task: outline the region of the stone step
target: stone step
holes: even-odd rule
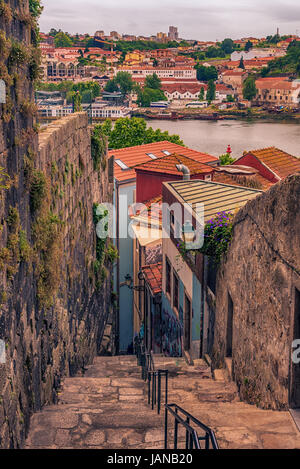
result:
[[[213,372],[213,377],[215,381],[227,382],[226,381],[226,373],[225,369],[214,369]]]
[[[59,396],[58,404],[45,407],[42,412],[34,414],[31,420],[30,429],[25,448],[74,449],[164,449],[164,378],[162,382],[162,402],[160,415],[148,405],[147,384],[141,378],[141,368],[137,366],[135,356],[121,356],[119,357],[97,357],[93,365],[87,367],[86,374],[64,379]],[[235,384],[226,380],[226,370],[214,370],[214,380],[209,366],[200,359],[195,360],[193,366],[188,366],[183,360],[159,356],[157,362],[163,366],[168,363],[169,375],[169,403],[175,403],[214,430],[221,448],[300,448],[300,438],[289,413],[283,412],[264,411],[239,401]],[[174,425],[173,419],[169,415],[169,448],[173,447],[172,440]],[[185,448],[185,431],[180,428],[178,448]]]
[[[226,357],[225,360],[225,365],[226,377],[229,382],[232,381],[232,358],[228,357]]]

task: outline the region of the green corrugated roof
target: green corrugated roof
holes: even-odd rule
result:
[[[188,204],[192,207],[194,212],[197,213],[196,204],[204,203],[204,218],[205,222],[215,217],[217,213],[224,211],[233,213],[245,205],[247,201],[254,198],[264,191],[238,186],[200,180],[191,180],[189,181],[180,181],[168,183],[164,185],[171,187],[181,198],[183,202]]]

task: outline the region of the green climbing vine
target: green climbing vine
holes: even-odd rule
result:
[[[107,272],[105,268],[105,265],[114,263],[118,256],[118,251],[111,241],[109,241],[107,236],[101,237],[97,236],[96,241],[96,259],[94,263],[94,272],[96,279],[96,288],[99,289],[107,275]],[[95,203],[93,206],[93,219],[95,227],[97,227],[98,223],[108,216],[108,210],[103,206]],[[106,222],[104,226],[104,232],[107,232],[108,228],[108,222]]]
[[[107,148],[107,138],[103,132],[101,126],[102,125],[96,125],[93,130],[91,138],[91,147],[92,157],[94,164],[94,170],[98,170],[101,162],[102,168],[103,169],[105,169],[105,162],[106,164],[105,156]]]

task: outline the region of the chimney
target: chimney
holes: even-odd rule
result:
[[[188,167],[182,164],[177,164],[176,167],[178,171],[183,173],[183,180],[190,180],[190,171]]]

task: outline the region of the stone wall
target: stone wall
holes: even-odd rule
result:
[[[233,374],[242,399],[263,408],[286,409],[289,403],[290,372],[295,310],[295,289],[300,289],[300,213],[299,209],[300,191],[300,174],[289,177],[284,181],[273,186],[270,190],[251,201],[237,214],[234,224],[234,237],[226,259],[220,267],[217,278],[216,299],[216,317],[213,353],[213,362],[215,367],[223,367],[225,362],[228,306],[231,297],[233,304],[233,341],[232,348]]]
[[[86,114],[80,113],[61,120],[39,131],[35,123],[35,107],[33,103],[33,81],[35,77],[38,51],[35,37],[36,19],[29,14],[28,0],[0,0],[0,78],[6,82],[7,97],[6,104],[0,104],[0,338],[5,344],[5,363],[0,363],[0,448],[20,448],[27,433],[31,414],[46,404],[55,402],[62,376],[73,374],[89,363],[101,348],[101,341],[108,316],[111,322],[111,265],[104,253],[103,261],[95,270],[96,252],[96,238],[93,217],[93,203],[111,202],[113,188],[109,180],[105,149],[97,169],[91,155],[91,134]]]

